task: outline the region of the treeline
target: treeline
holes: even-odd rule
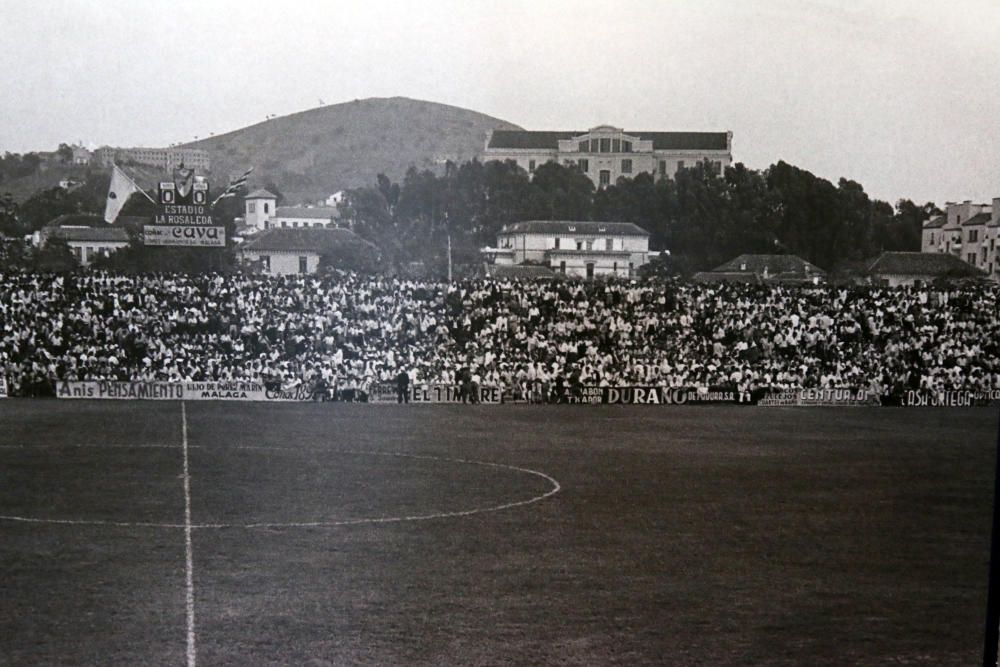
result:
[[[884,250],[919,250],[922,223],[939,210],[931,203],[920,205],[904,198],[893,205],[869,198],[860,184],[843,178],[836,184],[781,161],[760,172],[736,163],[720,175],[700,164],[682,170],[672,179],[655,179],[646,172],[597,190],[589,178],[575,169],[554,163],[541,164],[531,176],[512,162],[448,164],[443,176],[410,168],[400,185],[380,174],[374,187],[349,190],[342,214],[361,236],[378,244],[395,268],[420,261],[433,273],[440,273],[447,258],[447,240],[450,235],[455,264],[478,264],[478,248],[496,243],[496,234],[504,224],[525,219],[631,221],[651,232],[650,249],[670,251],[674,269],[684,273],[712,268],[742,253],[794,253],[830,271],[879,255]]]
[[[78,186],[68,190],[57,186],[40,190],[19,205],[10,193],[0,194],[0,235],[15,238],[20,238],[40,229],[60,215],[82,213],[103,214],[110,181],[110,174],[100,169],[87,169],[83,180]]]

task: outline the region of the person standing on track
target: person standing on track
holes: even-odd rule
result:
[[[410,378],[406,370],[401,367],[396,376],[397,402],[400,404],[404,403],[409,403],[409,390]]]

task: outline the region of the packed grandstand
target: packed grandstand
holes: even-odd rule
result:
[[[990,285],[894,288],[866,286],[788,286],[662,282],[516,282],[492,279],[453,283],[421,282],[338,273],[321,276],[198,275],[152,274],[129,276],[94,272],[64,275],[8,273],[0,281],[0,355],[9,394],[19,396],[55,395],[59,383],[97,381],[196,383],[260,382],[268,386],[313,388],[313,397],[359,400],[406,375],[410,385],[469,387],[472,401],[480,387],[491,387],[508,400],[571,403],[606,387],[688,388],[697,395],[745,395],[762,390],[861,390],[871,396],[898,396],[907,391],[997,393],[1000,388],[998,287]]]

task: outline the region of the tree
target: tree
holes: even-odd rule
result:
[[[73,159],[73,148],[65,143],[60,143],[58,148],[57,153],[62,163],[67,164],[72,163]]]
[[[35,270],[45,272],[65,272],[77,268],[78,262],[66,241],[59,237],[49,237],[42,246],[35,254],[33,263]]]

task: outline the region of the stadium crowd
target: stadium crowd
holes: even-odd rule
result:
[[[769,388],[863,388],[883,394],[904,389],[977,390],[1000,389],[1000,323],[997,287],[977,285],[950,288],[810,287],[615,281],[583,283],[480,280],[451,284],[420,282],[337,273],[324,276],[291,276],[146,274],[132,277],[97,272],[65,275],[8,273],[0,281],[0,360],[11,395],[49,395],[58,380],[254,380],[291,385],[307,383],[338,390],[366,391],[377,383],[393,382],[402,369],[412,382],[500,386],[515,396],[545,401],[582,386],[641,386]]]

